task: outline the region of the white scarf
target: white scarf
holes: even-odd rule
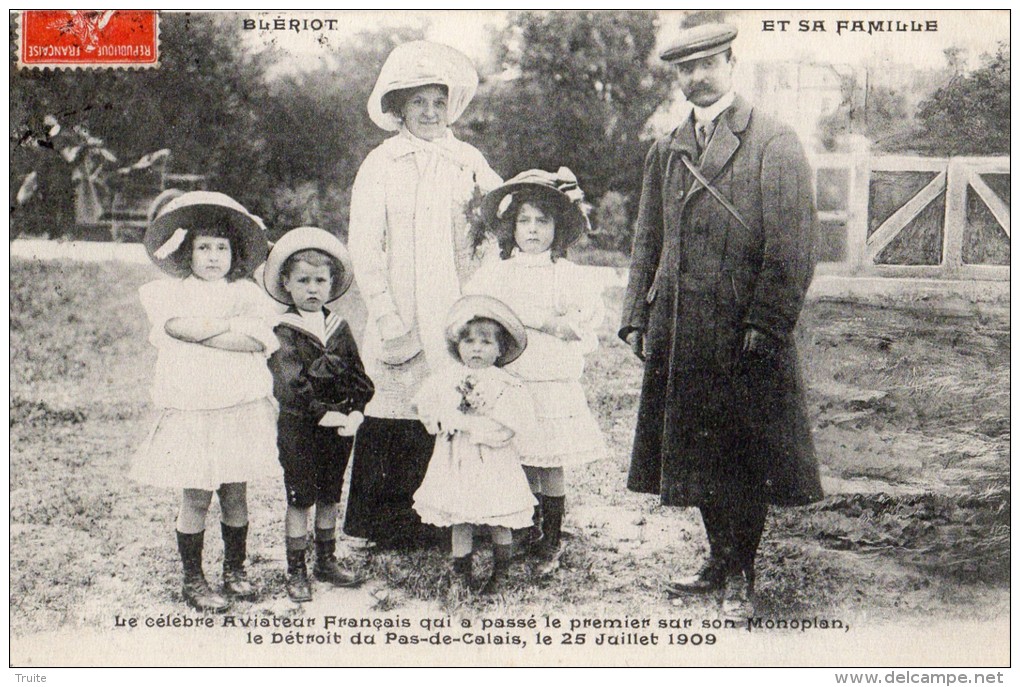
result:
[[[463,208],[454,206],[454,182],[449,173],[451,164],[463,168],[469,164],[462,156],[460,143],[448,129],[444,137],[433,141],[427,141],[411,135],[406,129],[401,130],[400,138],[413,154],[419,177],[416,193],[414,221],[414,297],[416,322],[423,350],[430,368],[437,369],[448,361],[449,356],[443,326],[450,308],[461,294],[456,265],[454,232],[458,226],[454,213],[463,213]]]

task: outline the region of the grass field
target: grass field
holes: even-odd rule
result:
[[[773,511],[759,556],[759,612],[767,617],[795,613],[879,622],[1000,617],[1009,611],[1009,309],[966,315],[817,301],[807,306],[798,333],[827,499],[809,508]],[[136,289],[157,275],[154,268],[110,263],[84,264],[14,261],[11,267],[10,433],[11,631],[15,637],[61,628],[108,628],[114,614],[150,615],[183,611],[173,527],[178,495],[134,484],[125,478],[131,453],[149,426],[148,380],[154,359]],[[262,594],[257,601],[237,605],[239,613],[296,614],[360,603],[364,610],[407,612],[418,609],[522,614],[571,610],[591,614],[713,615],[714,600],[667,601],[659,583],[677,571],[695,569],[705,551],[700,521],[691,511],[661,508],[655,499],[626,492],[625,480],[640,379],[639,364],[614,337],[622,294],[615,288],[606,293],[609,314],[585,378],[590,401],[610,444],[611,458],[568,474],[568,524],[571,534],[559,573],[537,580],[528,562],[515,564],[508,592],[491,599],[472,597],[449,585],[442,551],[374,552],[357,558],[371,578],[358,595],[316,587],[316,602],[303,609],[290,604],[283,589],[283,488],[279,483],[251,484],[251,573]],[[205,564],[209,574],[219,569],[221,548],[212,512]],[[364,318],[356,303],[348,314],[357,328]]]

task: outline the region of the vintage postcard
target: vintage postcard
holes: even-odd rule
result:
[[[51,667],[463,666],[873,667],[877,682],[912,681],[896,669],[953,666],[973,683],[1010,664],[1010,13],[1006,11],[204,11],[13,11],[10,16],[10,664],[27,676]]]

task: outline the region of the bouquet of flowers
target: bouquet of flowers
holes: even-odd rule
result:
[[[460,395],[460,401],[458,405],[458,410],[465,414],[479,414],[480,410],[484,406],[484,402],[478,390],[478,381],[476,377],[472,375],[468,375],[457,385],[456,389]]]

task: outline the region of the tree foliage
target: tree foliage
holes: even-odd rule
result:
[[[346,235],[350,187],[361,163],[369,151],[390,135],[374,125],[367,114],[367,102],[377,76],[387,56],[397,44],[422,38],[420,28],[395,28],[360,33],[334,52],[329,63],[311,71],[286,75],[271,82],[268,98],[260,114],[260,125],[266,139],[266,170],[275,183],[269,206],[263,210],[271,226],[290,228],[299,224],[313,224],[341,235]]]
[[[161,17],[161,67],[150,71],[103,70],[11,72],[12,193],[16,192],[27,172],[47,163],[57,177],[66,174],[66,166],[46,153],[44,117],[54,115],[65,128],[80,125],[105,142],[123,164],[160,147],[172,150],[170,171],[209,174],[209,188],[230,194],[266,220],[272,235],[299,224],[316,224],[343,236],[346,230],[349,189],[365,155],[389,135],[370,122],[365,105],[381,66],[395,45],[422,37],[422,28],[381,29],[345,39],[315,71],[273,75],[274,52],[246,53],[239,23],[231,17],[209,13],[164,13]],[[641,11],[514,13],[493,46],[500,73],[488,80],[456,130],[477,145],[504,177],[532,167],[574,169],[593,205],[611,190],[621,194],[615,205],[633,209],[640,188],[642,163],[650,141],[643,138],[646,122],[671,92],[672,74],[652,58],[657,30],[655,14]],[[73,202],[73,184],[65,183],[59,193],[65,214],[49,218],[56,224],[67,221],[66,205]],[[614,213],[613,232],[626,224]]]
[[[643,159],[649,143],[643,139],[644,126],[657,107],[668,98],[672,82],[670,71],[649,61],[655,42],[657,23],[654,13],[635,11],[563,11],[513,13],[505,30],[497,38],[496,50],[505,70],[502,77],[487,84],[471,128],[472,136],[502,174],[511,175],[528,168],[556,169],[568,165],[577,175],[590,200],[594,202],[611,189],[635,198],[640,188]]]
[[[858,87],[854,75],[846,75],[841,78],[842,103],[832,114],[821,117],[818,123],[820,141],[826,150],[833,151],[839,147],[842,137],[849,134],[863,135],[878,149],[895,146],[903,135],[913,135],[913,125],[905,95],[896,89],[882,85],[869,85],[863,101],[859,105],[855,103],[854,92]]]
[[[12,70],[10,79],[12,166],[20,171],[45,163],[38,142],[45,139],[44,117],[54,115],[63,127],[81,126],[105,141],[121,161],[129,161],[154,149],[169,148],[172,152],[172,171],[209,174],[210,186],[237,197],[243,203],[257,205],[272,182],[266,174],[265,142],[258,115],[266,99],[265,62],[242,51],[239,26],[213,14],[163,13],[160,18],[161,66],[152,70]]]
[[[710,24],[721,23],[725,22],[730,12],[725,10],[694,10],[686,12],[679,24],[681,29],[693,28],[701,25]]]
[[[982,66],[968,74],[957,74],[920,104],[917,116],[921,129],[921,143],[934,155],[977,155],[1010,154],[1010,46],[1006,43],[999,43],[996,52],[985,56]]]

